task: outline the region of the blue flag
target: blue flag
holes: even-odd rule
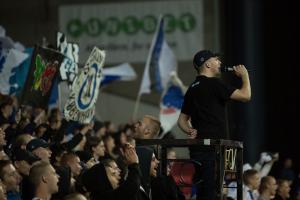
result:
[[[142,81],[141,86],[139,91],[139,95],[146,93],[150,93],[153,89],[158,92],[162,92],[166,88],[167,84],[170,79],[170,71],[176,71],[177,67],[177,63],[176,58],[174,54],[168,45],[166,41],[164,30],[164,21],[162,17],[160,17],[156,32],[152,41],[150,49],[146,63]]]

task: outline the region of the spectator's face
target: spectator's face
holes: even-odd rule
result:
[[[106,141],[106,146],[107,150],[106,148],[107,152],[111,153],[113,150],[115,146],[115,143],[113,138],[111,137],[109,137]]]
[[[258,189],[260,184],[260,178],[258,173],[257,173],[251,177],[249,181],[250,181],[250,184],[253,190]]]
[[[77,176],[80,174],[82,168],[80,164],[80,160],[78,156],[77,156],[75,157],[74,157],[68,161],[68,164],[71,169],[72,174],[76,177]]]
[[[40,147],[36,149],[33,151],[33,155],[34,154],[41,159],[45,161],[50,161],[50,158],[52,153],[50,149],[48,148],[46,148]]]
[[[114,161],[111,161],[109,164],[109,166],[105,166],[106,173],[109,181],[110,181],[111,185],[113,188],[114,189],[118,188],[119,186],[119,182],[121,177],[120,176],[120,170],[117,165]]]
[[[21,177],[12,164],[6,165],[3,169],[4,172],[3,183],[6,187],[6,190],[9,191],[18,191],[19,189],[19,185],[21,181]]]
[[[102,157],[105,155],[105,146],[103,142],[104,141],[100,141],[100,142],[97,146],[93,148],[94,152],[97,156]]]
[[[157,170],[159,162],[156,158],[154,153],[153,153],[151,162],[150,171],[150,176],[155,177],[157,176]]]
[[[150,122],[148,121],[150,120],[144,117],[143,119],[138,121],[135,125],[135,133],[134,137],[140,139],[145,139],[145,133],[147,130],[147,126]]]
[[[47,175],[45,177],[46,181],[48,185],[48,189],[51,194],[53,194],[57,192],[58,192],[58,185],[59,177],[56,172],[54,168],[51,166],[49,166],[49,169]]]
[[[104,136],[106,132],[106,127],[104,126],[102,127],[101,128],[97,130],[96,135],[96,136],[100,138]]]
[[[278,189],[278,193],[279,193],[281,197],[288,199],[290,196],[289,192],[290,192],[291,189],[288,181],[284,181]]]
[[[5,146],[6,145],[5,134],[4,130],[0,127],[0,146]]]
[[[127,142],[127,137],[125,133],[123,131],[120,136],[120,141],[121,145],[123,145],[127,143],[128,141]]]
[[[274,196],[276,194],[277,186],[278,188],[275,178],[272,177],[269,182],[269,185],[268,185],[270,192],[271,195]]]

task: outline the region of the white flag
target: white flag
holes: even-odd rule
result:
[[[177,63],[176,58],[174,54],[168,45],[165,38],[164,29],[164,21],[162,17],[160,17],[156,32],[152,41],[146,64],[140,89],[139,94],[140,95],[144,93],[150,93],[152,89],[157,90],[155,91],[162,92],[166,88],[167,84],[170,79],[170,71],[176,71],[177,67]]]

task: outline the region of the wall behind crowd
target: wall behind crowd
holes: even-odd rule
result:
[[[238,28],[241,24],[245,24],[249,20],[249,24],[256,23],[256,19],[251,18],[252,12],[256,8],[252,6],[248,7],[237,2],[232,3],[220,3],[218,0],[208,1],[203,0],[203,12],[198,14],[203,17],[203,36],[203,44],[198,45],[224,54],[225,60],[228,64],[235,64],[244,63],[253,66],[259,66],[260,58],[256,59],[259,52],[254,53],[257,47],[255,39],[257,35],[246,34],[258,31],[252,26]],[[34,44],[42,42],[43,37],[47,38],[49,43],[55,44],[55,39],[56,31],[59,30],[59,8],[61,5],[84,4],[94,3],[101,4],[117,4],[125,2],[122,0],[109,1],[99,0],[35,0],[29,1],[5,0],[1,2],[1,14],[0,23],[7,31],[7,35],[27,46],[33,46]],[[136,80],[131,82],[116,82],[102,89],[97,104],[97,117],[105,119],[110,119],[118,123],[126,122],[131,118],[134,104],[140,84],[145,62],[131,63],[138,75]],[[263,135],[264,131],[264,127],[263,120],[253,120],[260,116],[263,118],[263,109],[253,109],[261,106],[263,99],[258,98],[263,91],[259,90],[259,94],[255,92],[254,100],[247,105],[235,104],[231,106],[228,114],[229,116],[230,132],[236,139],[246,141],[246,158],[255,161],[262,146],[262,141],[257,136],[253,140],[252,133],[254,132],[256,136]],[[152,94],[143,96],[138,116],[148,113],[158,116],[158,108],[160,99],[159,94]],[[192,60],[193,54],[189,59],[178,62],[178,73],[184,84],[188,85],[194,80],[195,72],[192,66]],[[251,75],[250,77],[253,82],[253,90],[257,91],[261,84]],[[178,137],[183,136],[176,126],[175,131]],[[125,1],[128,2],[142,2],[140,1]],[[194,53],[200,49],[193,49]],[[239,16],[233,14],[239,12]],[[257,110],[261,112],[257,116]],[[150,2],[161,2],[159,0]],[[244,8],[239,11],[240,6]]]
[[[50,43],[55,44],[56,31],[59,30],[58,8],[62,5],[95,3],[99,4],[112,3],[111,1],[77,0],[60,1],[58,0],[40,1],[36,0],[28,2],[14,0],[10,1],[3,1],[1,5],[3,12],[1,12],[0,24],[7,29],[7,34],[15,40],[22,42],[26,46],[32,46],[37,43],[41,43],[44,36]],[[203,1],[204,11],[204,22],[203,32],[205,40],[204,39],[205,44],[200,46],[205,46],[206,48],[218,51],[220,49],[218,33],[218,15],[216,11],[218,7],[217,1]],[[116,82],[103,89],[104,92],[110,93],[127,98],[132,101],[135,101],[142,77],[145,63],[131,63],[138,75],[136,80],[131,82]],[[178,73],[183,82],[188,85],[195,78],[195,72],[192,66],[191,60],[187,60],[179,62],[179,66]],[[159,104],[159,94],[152,94],[150,95],[144,95],[142,101],[149,103],[155,106]],[[16,13],[18,13],[19,18],[12,14],[12,9]],[[117,0],[112,2],[117,4],[125,1],[117,1]],[[84,60],[80,60],[80,63],[84,63]],[[126,1],[130,3],[135,1]],[[195,53],[198,49],[194,49]],[[112,118],[114,116],[106,116]]]

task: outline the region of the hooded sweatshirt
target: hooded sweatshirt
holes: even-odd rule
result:
[[[100,163],[95,165],[84,173],[82,179],[83,183],[86,188],[91,194],[91,200],[133,200],[137,199],[137,196],[139,192],[141,182],[140,181],[140,173],[138,164],[133,164],[128,166],[129,173],[127,178],[117,189],[113,189],[109,180],[107,176],[104,164]]]

